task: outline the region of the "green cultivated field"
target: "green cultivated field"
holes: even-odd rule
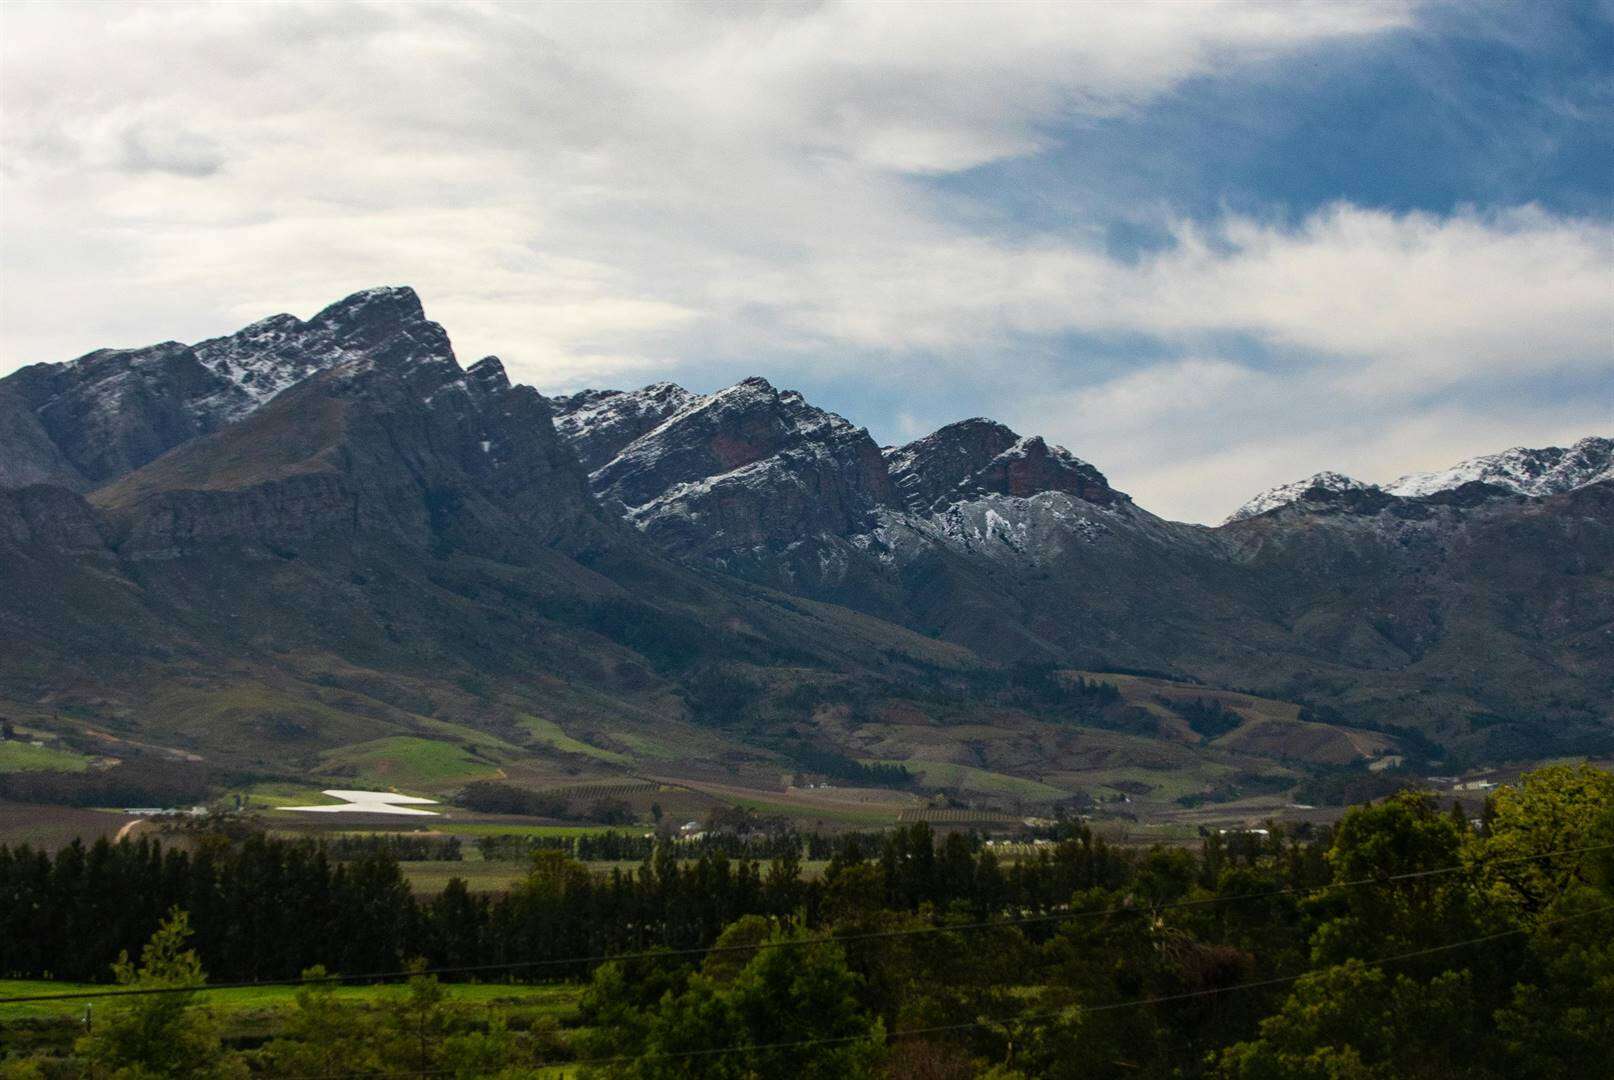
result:
[[[0,772],[45,771],[81,771],[88,767],[89,758],[73,752],[46,746],[34,746],[27,742],[9,740],[0,742]]]
[[[470,780],[491,777],[498,773],[498,765],[475,758],[462,747],[454,744],[409,736],[395,736],[362,743],[326,755],[325,767],[351,766],[357,769],[357,780],[326,786],[347,786],[363,781],[389,787],[433,789]]]

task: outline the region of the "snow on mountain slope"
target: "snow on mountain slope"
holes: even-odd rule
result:
[[[1091,544],[1118,521],[1141,527],[1157,520],[1133,507],[1127,496],[1110,488],[1102,473],[1066,450],[984,418],[959,421],[905,446],[878,449],[864,429],[754,377],[708,395],[695,395],[666,383],[628,392],[590,390],[553,401],[557,429],[589,467],[593,491],[635,526],[678,554],[697,554],[727,568],[778,561],[793,580],[807,566],[816,577],[840,575],[856,550],[883,563],[901,563],[940,547],[971,556],[1038,562],[1074,544]]]
[[[19,477],[42,476],[85,489],[120,477],[182,444],[247,417],[288,388],[320,372],[348,363],[440,363],[451,354],[443,328],[427,320],[415,292],[403,286],[364,290],[328,306],[306,322],[286,314],[271,316],[234,333],[188,346],[174,341],[136,349],[102,349],[65,363],[31,365],[0,380],[0,413],[10,414],[0,425],[27,436],[27,445],[7,445],[8,452],[29,458],[7,471]]]
[[[1405,497],[1422,497],[1453,489],[1470,482],[1481,482],[1527,496],[1539,496],[1562,493],[1602,480],[1614,479],[1614,439],[1603,437],[1586,437],[1569,448],[1550,447],[1537,449],[1517,447],[1495,454],[1468,459],[1444,470],[1405,475],[1385,488],[1390,494]]]
[[[1362,507],[1376,507],[1393,499],[1424,499],[1477,482],[1522,496],[1537,497],[1565,493],[1593,483],[1614,480],[1614,439],[1592,436],[1580,440],[1568,449],[1553,447],[1535,449],[1518,447],[1500,453],[1468,459],[1442,471],[1408,474],[1385,486],[1368,484],[1337,472],[1325,471],[1299,481],[1269,489],[1248,501],[1222,523],[1230,524],[1299,502],[1351,503]]]
[[[426,319],[416,292],[406,286],[368,288],[330,305],[305,322],[286,313],[270,316],[227,336],[202,341],[191,348],[200,362],[225,383],[219,392],[196,403],[213,421],[230,422],[241,419],[311,375],[349,363],[406,362],[440,362],[451,353],[447,338],[439,325]]]
[[[556,432],[573,447],[586,469],[592,471],[606,464],[629,444],[657,427],[670,416],[688,406],[698,396],[669,382],[660,382],[633,391],[585,390],[572,395],[550,398]]]
[[[981,417],[951,424],[905,446],[884,450],[890,472],[909,510],[919,513],[938,511],[964,500],[992,494],[1026,497],[1047,491],[1063,491],[1085,501],[1105,505],[1127,497],[1111,489],[1102,473],[1060,446],[1052,446],[1039,436],[1022,437],[1003,425]]]
[[[754,377],[708,395],[693,395],[672,386],[635,392],[642,398],[656,398],[656,410],[682,402],[680,406],[590,474],[591,486],[606,504],[619,506],[630,522],[676,552],[722,559],[730,553],[781,549],[808,537],[845,534],[858,528],[876,506],[898,504],[879,449],[866,432],[835,414],[811,406],[796,391],[778,390],[765,380]],[[585,422],[612,423],[641,406],[597,395],[571,411],[557,430],[585,455],[592,435]]]
[[[1293,503],[1345,492],[1373,490],[1373,486],[1338,472],[1324,470],[1305,479],[1271,488],[1250,499],[1224,521],[1225,524],[1250,518]]]

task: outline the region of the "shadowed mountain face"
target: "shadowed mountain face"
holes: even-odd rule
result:
[[[1517,744],[1591,745],[1608,734],[1614,681],[1614,505],[1603,439],[1469,469],[1384,490],[1327,474],[1266,494],[1221,529],[1182,525],[1152,516],[1071,452],[985,419],[960,421],[906,446],[880,449],[864,430],[758,378],[703,396],[665,383],[630,392],[590,391],[550,400],[510,382],[494,357],[464,369],[409,289],[376,289],[342,300],[305,322],[283,314],[211,342],[94,353],[67,364],[32,366],[0,382],[0,699],[36,708],[81,707],[143,718],[165,708],[195,745],[228,751],[300,695],[325,704],[286,723],[313,746],[390,732],[398,708],[423,725],[441,685],[475,684],[478,716],[542,710],[548,715],[708,722],[733,710],[712,679],[743,664],[752,696],[786,698],[806,673],[890,696],[1006,661],[1155,670],[1339,707],[1358,720],[1420,727],[1447,742],[1502,756]],[[1497,480],[1550,476],[1539,493]],[[252,685],[253,704],[223,705]]]
[[[1021,438],[1005,426],[994,421],[979,418],[953,423],[915,442],[886,450],[889,467],[908,509],[920,513],[938,510],[968,498],[994,494],[1023,497],[1058,491],[1097,505],[1111,505],[1127,497],[1111,490],[1102,474],[1061,447],[1049,447],[1041,437]]]

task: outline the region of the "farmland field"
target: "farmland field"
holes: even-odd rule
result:
[[[87,845],[100,836],[114,836],[126,824],[140,819],[123,813],[71,807],[37,805],[0,802],[0,843],[13,844],[28,843],[37,848],[53,849],[68,845],[74,838],[82,838]]]
[[[325,767],[353,767],[358,778],[388,786],[429,790],[450,786],[467,780],[493,777],[500,771],[497,764],[475,758],[460,745],[410,736],[395,736],[362,743],[328,754],[325,760]],[[333,782],[326,787],[355,786],[347,782],[340,784]]]
[[[1037,781],[955,763],[912,759],[906,761],[882,760],[876,764],[904,766],[920,777],[926,787],[955,788],[989,794],[1046,801],[1063,799],[1069,795],[1068,791]]]
[[[838,798],[840,792],[854,789],[803,789],[767,790],[701,781],[687,780],[679,782],[682,786],[728,804],[747,807],[761,814],[776,814],[809,824],[816,822],[865,826],[894,823],[900,810],[918,804],[918,800],[911,795],[877,789],[856,789],[861,792],[875,792],[881,797],[872,801],[866,796]]]
[[[13,740],[0,741],[0,772],[14,772],[40,770],[65,771],[81,771],[88,767],[90,759],[83,755],[50,746],[35,746],[30,743]]]
[[[585,799],[618,798],[626,796],[658,792],[663,787],[659,782],[637,779],[619,781],[609,780],[587,782],[539,789],[544,795],[570,799]]]
[[[455,877],[463,879],[471,892],[502,892],[521,879],[527,871],[527,863],[523,861],[486,861],[478,860],[438,861],[405,861],[399,864],[405,878],[416,893],[426,895],[438,893]]]
[[[636,828],[637,826],[579,825],[547,824],[492,820],[493,821],[446,822],[430,830],[445,835],[455,835],[474,838],[488,836],[576,837]]]
[[[1008,814],[966,809],[912,809],[903,811],[899,819],[902,823],[919,822],[949,825],[980,824],[1017,824],[1020,819]]]

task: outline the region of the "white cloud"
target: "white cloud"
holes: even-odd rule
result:
[[[544,5],[15,5],[7,9],[0,122],[7,248],[0,365],[64,356],[99,344],[126,320],[113,306],[192,311],[174,334],[217,329],[244,298],[305,300],[309,286],[328,297],[352,281],[454,279],[452,293],[529,298],[577,289],[564,276],[529,267],[513,293],[510,266],[476,231],[465,248],[415,253],[406,239],[417,230],[435,237],[444,212],[464,212],[505,230],[499,251],[531,250],[539,267],[601,267],[625,318],[582,328],[536,309],[515,341],[460,327],[478,349],[498,347],[547,383],[537,361],[577,352],[557,375],[569,379],[605,339],[631,339],[644,331],[643,305],[706,308],[721,319],[755,280],[776,283],[841,251],[900,255],[952,235],[906,182],[906,175],[959,169],[1032,150],[1050,118],[1136,105],[1209,68],[1304,44],[1381,31],[1407,21],[1403,4],[1339,3],[1284,13],[1265,3],[1204,3],[1163,10],[1122,6],[834,4],[802,6]],[[47,248],[105,251],[73,269],[86,303],[67,313],[38,301],[55,294]],[[304,247],[276,242],[284,234],[302,235]],[[382,219],[390,235],[368,236]]]
[[[1112,482],[1148,508],[1184,520],[1216,523],[1256,492],[1330,468],[1369,482],[1386,483],[1408,472],[1442,468],[1466,458],[1518,445],[1566,445],[1588,434],[1614,435],[1614,393],[1545,401],[1512,399],[1505,392],[1408,398],[1393,392],[1366,391],[1351,369],[1324,362],[1293,370],[1260,370],[1223,360],[1190,358],[1156,364],[1089,387],[1026,401],[1012,418],[1022,430],[1042,430],[1102,465]]]
[[[1215,517],[1183,454],[1227,465],[1234,506],[1254,486],[1290,478],[1287,461],[1254,450],[1263,410],[1304,415],[1315,433],[1267,423],[1296,459],[1337,452],[1371,423],[1407,425],[1412,401],[1464,383],[1608,369],[1609,228],[1523,209],[1434,219],[1338,206],[1290,229],[1231,216],[1207,232],[1167,220],[1176,247],[1134,265],[1115,262],[1073,222],[1070,231],[1012,240],[921,180],[1041,150],[1051,129],[1139,108],[1196,76],[1399,30],[1415,18],[1410,4],[829,4],[802,6],[584,5],[10,5],[0,43],[0,226],[0,369],[160,338],[200,339],[279,309],[305,314],[354,289],[386,281],[415,284],[466,360],[496,351],[516,375],[549,391],[716,371],[882,382],[952,380],[1023,427],[1038,422],[1166,513]],[[1153,337],[1166,361],[1103,378],[1051,343],[1070,333]],[[1259,370],[1222,345],[1230,334],[1256,341],[1281,359]],[[855,419],[905,435],[926,420],[913,409]],[[1344,425],[1313,398],[1351,416]]]

